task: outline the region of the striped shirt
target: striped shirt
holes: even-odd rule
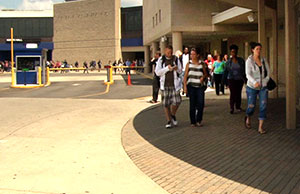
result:
[[[200,87],[204,85],[200,82],[200,78],[204,76],[203,67],[203,65],[201,64],[197,65],[190,63],[189,66],[188,78],[187,85],[190,85],[194,87]]]

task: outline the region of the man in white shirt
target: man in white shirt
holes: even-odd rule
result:
[[[182,56],[182,60],[183,70],[183,74],[185,71],[186,66],[189,61],[189,49],[186,47],[185,46],[184,52]]]

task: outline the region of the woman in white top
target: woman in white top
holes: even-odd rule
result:
[[[191,49],[190,58],[191,56],[191,62],[186,63],[186,69],[184,77],[184,92],[189,94],[188,95],[190,100],[190,116],[191,126],[194,127],[198,126],[201,127],[202,125],[203,113],[204,103],[205,93],[204,93],[206,88],[205,83],[205,79],[206,79],[208,75],[206,71],[205,64],[203,63],[199,63],[199,52],[195,49]]]
[[[267,63],[266,59],[261,56],[261,52],[262,46],[260,43],[250,43],[251,47],[252,55],[249,56],[246,62],[246,75],[248,80],[246,92],[247,92],[248,107],[246,112],[245,123],[246,128],[251,128],[251,117],[255,111],[256,103],[257,96],[259,96],[259,124],[258,133],[263,134],[267,132],[263,128],[263,123],[266,118],[266,114],[268,97],[268,93],[267,84],[270,78],[269,77],[270,72],[268,63]]]

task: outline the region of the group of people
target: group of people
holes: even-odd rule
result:
[[[4,61],[0,61],[0,72],[3,72],[1,73],[6,72],[10,72],[11,70],[11,62],[6,60]]]
[[[255,111],[257,95],[259,98],[259,123],[258,132],[262,134],[267,133],[263,126],[264,121],[266,118],[266,114],[268,94],[267,84],[270,78],[270,69],[266,60],[261,54],[262,44],[253,42],[251,48],[252,53],[246,61],[242,58],[238,56],[238,45],[230,45],[230,59],[227,54],[223,57],[220,55],[215,56],[215,59],[209,54],[206,60],[202,60],[199,49],[192,48],[189,53],[189,48],[185,48],[183,55],[173,55],[173,49],[171,45],[166,47],[162,56],[158,51],[150,64],[155,68],[153,80],[153,97],[151,103],[157,103],[159,89],[161,92],[163,108],[166,116],[167,123],[165,127],[170,128],[179,124],[176,118],[176,113],[182,101],[181,90],[189,97],[190,104],[189,109],[190,122],[192,127],[203,127],[203,112],[205,104],[205,90],[215,84],[216,94],[225,93],[224,86],[229,87],[230,93],[230,114],[234,114],[234,112],[242,112],[241,104],[242,100],[242,90],[245,83],[248,104],[244,123],[246,128],[251,129],[251,118]]]
[[[120,73],[125,71],[126,75],[131,74],[131,70],[134,70],[143,72],[143,68],[139,68],[144,66],[144,61],[141,59],[132,60],[128,59],[124,62],[123,63],[121,59],[117,60],[119,61],[114,61],[114,63],[112,65],[114,68],[115,66],[114,71],[116,75],[117,71]],[[126,68],[122,68],[125,67],[126,65]]]
[[[46,63],[47,67],[52,68],[79,68],[79,66],[80,66],[78,61],[75,62],[73,66],[73,64],[69,64],[65,59],[63,62],[59,61],[54,62],[53,60],[51,61],[47,61]],[[98,73],[99,72],[100,72],[102,67],[102,63],[100,59],[97,63],[95,60],[91,60],[88,66],[88,63],[85,61],[84,60],[83,67],[85,68],[83,73],[89,73],[89,68],[92,71],[98,69]],[[61,73],[65,73],[69,71],[66,70],[61,70]],[[78,70],[74,70],[77,71],[78,73]],[[97,67],[98,65],[98,68]]]

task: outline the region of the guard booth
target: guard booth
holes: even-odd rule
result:
[[[41,87],[47,84],[47,80],[49,80],[47,77],[48,73],[47,72],[46,66],[47,56],[47,50],[43,49],[36,52],[25,53],[20,51],[15,53],[15,63],[14,67],[15,69],[13,77],[14,83],[11,87],[20,88],[26,88]]]

